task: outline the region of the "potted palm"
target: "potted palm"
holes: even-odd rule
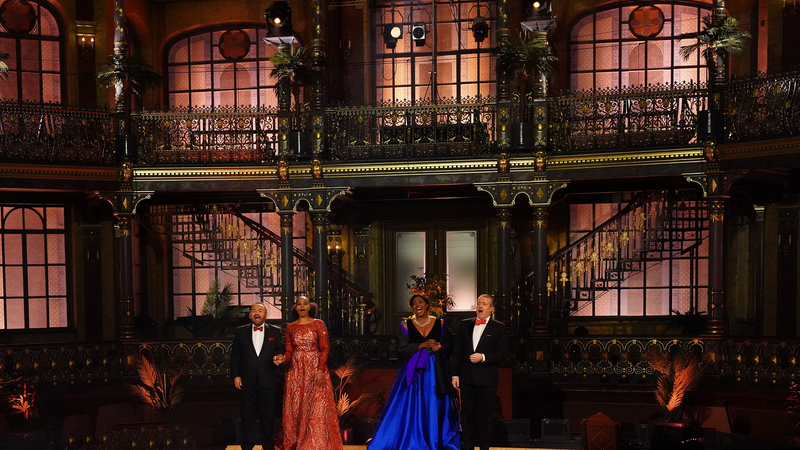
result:
[[[496,73],[499,78],[511,78],[516,89],[517,101],[516,120],[512,122],[512,146],[521,147],[530,145],[532,125],[528,120],[529,95],[533,90],[534,83],[542,77],[546,77],[552,74],[553,70],[552,66],[558,59],[552,52],[545,38],[530,38],[527,33],[523,33],[520,38],[520,42],[515,44],[501,44],[494,51],[496,58]]]
[[[221,337],[226,336],[241,314],[243,308],[231,305],[233,297],[232,283],[227,283],[223,288],[218,278],[214,279],[209,286],[203,306],[199,314],[194,307],[188,307],[189,316],[183,320],[183,326],[195,337]]]
[[[740,30],[738,21],[732,17],[727,17],[717,22],[712,16],[708,15],[702,18],[702,31],[681,34],[677,36],[677,40],[691,39],[696,42],[682,46],[679,52],[684,59],[688,59],[695,51],[699,51],[707,66],[712,89],[726,80],[727,76],[727,67],[726,63],[728,56],[740,52],[744,49],[746,40],[751,37],[750,33]],[[724,108],[724,102],[714,103],[709,111],[699,111],[698,126],[700,134],[720,136],[723,131],[721,116],[721,112]]]
[[[309,56],[306,45],[295,49],[289,45],[288,51],[280,51],[269,58],[274,67],[269,75],[277,79],[276,92],[279,98],[288,94],[294,101],[294,123],[290,135],[290,148],[297,154],[306,153],[308,149],[308,136],[301,131],[301,114],[303,106],[300,102],[300,95],[302,90],[313,83],[316,74],[310,65]]]
[[[97,77],[100,88],[115,88],[115,101],[117,118],[116,143],[116,155],[119,160],[127,160],[134,159],[136,154],[135,142],[132,138],[130,131],[131,95],[142,96],[146,90],[159,84],[163,77],[155,72],[142,56],[137,54],[130,56],[116,54],[111,56],[101,65]]]
[[[698,423],[691,421],[682,420],[684,399],[687,393],[696,388],[706,367],[699,356],[680,349],[670,355],[661,355],[649,359],[650,366],[658,373],[654,390],[658,403],[662,406],[664,413],[663,419],[654,423],[652,446],[653,450],[689,449],[698,450],[703,448],[703,435]]]

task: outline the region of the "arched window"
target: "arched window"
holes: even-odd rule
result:
[[[692,43],[688,40],[680,41],[673,36],[700,30],[702,16],[712,14],[707,5],[675,3],[656,3],[642,5],[632,4],[593,10],[579,17],[573,24],[570,35],[570,64],[571,86],[573,90],[597,89],[694,81],[703,83],[707,78],[707,72],[699,53],[695,52],[689,59],[685,60],[679,54],[681,46]]]
[[[167,46],[166,63],[168,77],[167,102],[170,107],[262,107],[277,106],[277,99],[274,89],[277,80],[269,76],[273,66],[269,59],[277,50],[275,46],[264,42],[266,31],[263,26],[247,25],[226,27],[209,28],[180,36]]]
[[[0,98],[8,100],[60,103],[64,97],[64,87],[62,30],[58,16],[46,3],[39,4],[31,0],[0,0],[0,52],[8,55],[6,62],[9,67],[8,79],[0,82]]]
[[[375,11],[375,78],[376,98],[377,102],[410,101],[432,101],[451,98],[459,100],[470,97],[495,95],[494,57],[491,50],[496,45],[494,32],[496,25],[491,15],[496,9],[496,2],[480,3],[456,0],[442,3],[433,3],[429,0],[425,0],[420,3],[401,5],[383,3]],[[482,42],[477,42],[473,29],[476,17],[482,17],[488,27]],[[386,41],[392,38],[389,29],[391,25],[399,26],[400,38],[392,44]],[[424,34],[424,41],[418,38]]]

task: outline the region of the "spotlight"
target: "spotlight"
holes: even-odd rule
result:
[[[426,37],[427,32],[425,24],[422,22],[418,22],[413,24],[411,32],[412,38],[415,42],[417,46],[421,46],[425,45]]]
[[[481,16],[477,16],[473,21],[472,28],[473,35],[476,42],[480,43],[484,41],[484,39],[488,37],[489,31],[489,26],[486,18]]]
[[[402,39],[402,26],[397,24],[385,24],[384,27],[383,35],[386,47],[390,49],[396,48],[397,42],[400,39]]]
[[[531,5],[530,14],[530,18],[535,19],[550,17],[551,11],[551,1],[547,0],[541,0],[537,1],[533,1]]]
[[[287,0],[276,0],[264,13],[267,24],[269,38],[270,37],[292,36],[291,9]]]

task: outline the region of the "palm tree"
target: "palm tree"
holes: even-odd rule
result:
[[[279,97],[283,94],[287,94],[284,91],[288,85],[289,93],[294,97],[295,111],[296,117],[299,121],[300,109],[300,93],[302,88],[312,84],[316,76],[309,63],[309,59],[306,46],[302,46],[296,50],[290,46],[289,51],[280,51],[269,58],[274,66],[269,75],[277,79],[276,92]]]
[[[116,54],[109,57],[101,66],[97,76],[100,88],[115,88],[115,104],[117,116],[116,141],[115,140],[117,158],[121,160],[136,158],[135,142],[131,139],[130,128],[130,122],[131,104],[130,99],[131,93],[140,96],[149,88],[159,84],[162,79],[161,75],[155,72],[141,55],[128,56]]]
[[[512,44],[500,45],[495,49],[496,63],[496,72],[499,78],[511,75],[517,84],[517,90],[520,97],[520,107],[525,111],[528,92],[531,91],[537,76],[550,76],[553,71],[552,64],[558,61],[558,57],[552,54],[549,46],[546,40],[541,38],[528,38],[527,34],[522,34],[520,44]]]
[[[719,63],[724,61],[728,56],[742,51],[745,46],[745,40],[751,37],[750,33],[740,30],[738,21],[732,17],[727,17],[720,24],[715,24],[712,16],[708,15],[702,18],[703,27],[701,31],[677,35],[677,40],[690,39],[695,39],[696,42],[681,47],[680,54],[686,60],[696,51],[700,51],[710,69],[714,69]]]
[[[162,81],[161,75],[152,70],[152,68],[141,55],[128,56],[115,54],[109,57],[106,62],[100,65],[101,70],[97,74],[100,88],[106,88],[122,86],[122,90],[116,93],[116,99],[118,110],[125,102],[130,93],[140,96],[148,89],[157,85]]]

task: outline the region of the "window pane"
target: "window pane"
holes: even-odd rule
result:
[[[404,312],[409,310],[408,301],[410,297],[407,286],[411,276],[419,276],[425,273],[426,250],[425,246],[426,238],[426,232],[396,232],[395,237],[396,259],[396,274],[395,307],[397,312]]]
[[[28,275],[28,296],[43,296],[47,295],[46,291],[47,281],[45,273],[45,267],[41,266],[36,266],[32,267],[28,267],[27,273]]]
[[[67,296],[67,289],[66,285],[67,281],[66,270],[66,266],[51,266],[47,269],[49,274],[48,283],[49,290],[48,295],[53,296]]]
[[[453,311],[465,311],[474,310],[476,301],[478,295],[477,290],[477,231],[447,231],[446,237],[448,288],[448,293],[452,296],[454,304],[452,308]]]
[[[68,327],[67,302],[66,298],[51,298],[50,301],[49,315],[50,319],[50,327]]]
[[[47,303],[46,299],[37,297],[38,298],[30,298],[28,302],[29,326],[31,328],[47,328],[47,322],[48,316]]]
[[[7,325],[7,329],[23,329],[25,326],[25,316],[24,303],[22,299],[6,299]]]

